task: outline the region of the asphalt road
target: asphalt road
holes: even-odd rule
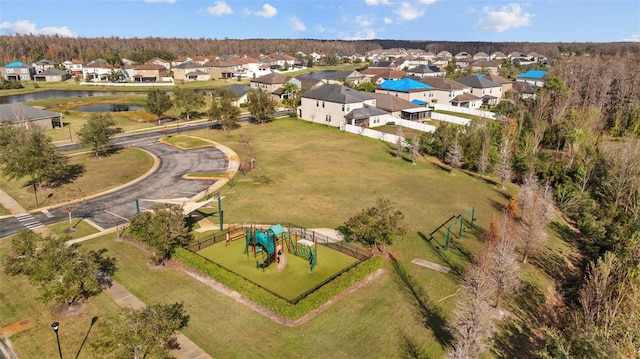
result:
[[[191,197],[205,190],[216,181],[212,180],[189,180],[181,178],[184,174],[203,172],[225,172],[228,166],[228,159],[221,151],[212,147],[208,148],[184,150],[160,143],[159,139],[165,132],[160,133],[149,133],[118,138],[113,143],[123,147],[137,147],[153,153],[159,160],[159,166],[150,176],[136,183],[109,194],[83,202],[73,213],[74,217],[89,219],[102,228],[111,228],[128,220],[137,212],[136,199],[141,211],[148,209],[155,204],[149,199],[163,199]],[[17,232],[26,228],[31,228],[41,225],[47,225],[68,219],[68,213],[58,207],[47,211],[35,212],[27,216],[11,217],[0,220],[0,238]]]

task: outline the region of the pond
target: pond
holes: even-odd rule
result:
[[[99,104],[101,105],[96,105],[80,107],[76,109],[76,111],[83,112],[123,112],[140,110],[144,109],[144,106],[137,105],[117,104]]]
[[[46,90],[46,91],[23,94],[4,96],[0,96],[0,104],[22,103],[30,101],[54,98],[88,97],[114,95],[146,95],[148,92],[138,92],[128,91],[124,92],[114,91],[98,91],[76,90]]]

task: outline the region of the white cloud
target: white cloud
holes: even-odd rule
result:
[[[255,15],[260,16],[265,18],[269,18],[275,16],[277,13],[277,9],[271,5],[269,4],[265,4],[263,5],[263,9],[264,10],[255,12]]]
[[[433,4],[439,0],[419,0],[419,2],[426,5],[430,5]]]
[[[623,41],[630,42],[640,42],[640,34],[636,34],[632,35],[630,36],[632,37],[624,39]]]
[[[324,33],[329,31],[329,29],[321,25],[316,25],[315,27],[315,31],[319,33]]]
[[[289,19],[292,26],[293,30],[298,31],[306,31],[306,27],[302,21],[295,16],[293,16],[289,18]]]
[[[176,0],[144,0],[144,2],[149,3],[166,3],[171,4],[175,3]]]
[[[399,7],[392,11],[399,16],[403,20],[408,20],[406,21],[414,20],[424,15],[424,10],[415,6],[415,5],[406,2],[402,2]]]
[[[389,5],[392,3],[388,0],[365,0],[365,3],[370,6],[383,5]]]
[[[206,8],[209,14],[219,16],[232,14],[233,12],[232,8],[226,3],[222,1],[216,1],[214,6]]]
[[[384,23],[387,24],[391,24],[393,23],[393,19],[389,17],[384,17],[383,20]]]
[[[78,35],[65,26],[61,27],[51,27],[37,28],[35,24],[27,20],[20,20],[13,23],[8,22],[4,22],[0,23],[0,30],[4,30],[11,34],[22,34],[45,35],[58,35],[62,37],[77,37]]]
[[[476,26],[478,29],[501,32],[514,28],[530,25],[533,15],[530,13],[523,12],[520,4],[515,3],[511,3],[498,9],[490,7],[486,7],[482,10],[486,17],[480,19],[480,20]]]
[[[373,18],[368,18],[365,16],[355,16],[355,18],[353,20],[356,24],[360,26],[360,27],[367,28],[371,27],[373,24],[375,19]]]

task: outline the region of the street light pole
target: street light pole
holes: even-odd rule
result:
[[[60,359],[63,359],[60,343],[58,332],[59,327],[59,323],[57,322],[53,322],[51,325],[51,327],[54,331],[56,335],[57,342],[59,353],[59,355]]]

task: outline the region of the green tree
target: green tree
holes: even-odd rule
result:
[[[17,128],[9,129],[7,125],[0,126],[0,168],[4,176],[11,180],[16,180],[25,177],[29,177],[29,185],[33,186],[37,206],[39,206],[37,195],[37,191],[43,183],[54,180],[67,165],[68,160],[66,156],[57,151],[56,147],[51,143],[51,138],[44,134],[40,128],[36,127],[28,128]]]
[[[446,77],[450,78],[454,78],[455,75],[457,70],[457,64],[456,59],[457,58],[453,57],[451,59],[445,67],[446,75]]]
[[[184,111],[187,120],[190,120],[191,113],[205,105],[204,95],[196,92],[192,89],[180,88],[176,88],[174,91],[174,96],[173,103],[179,108]]]
[[[81,146],[87,147],[91,147],[96,157],[105,154],[108,146],[112,138],[117,134],[121,132],[121,129],[116,127],[116,124],[110,113],[96,113],[92,114],[86,123],[81,127],[77,133],[78,141]]]
[[[360,213],[348,219],[338,230],[343,234],[346,241],[353,241],[361,243],[369,247],[376,247],[380,252],[384,252],[385,245],[391,245],[393,241],[406,235],[409,231],[409,227],[405,220],[404,215],[401,211],[393,209],[393,205],[389,200],[380,198],[373,207],[363,209]]]
[[[235,128],[238,124],[241,112],[239,108],[235,105],[235,101],[237,101],[237,96],[232,91],[225,89],[217,91],[213,94],[211,106],[207,113],[210,121],[218,121],[225,132],[226,130],[228,137],[231,130]]]
[[[161,264],[166,260],[170,258],[175,248],[179,246],[187,244],[192,240],[192,236],[187,226],[182,206],[167,204],[160,204],[153,207],[151,212],[144,212],[136,214],[131,220],[129,228],[131,233],[139,240],[149,245],[152,249],[152,260],[157,264]]]
[[[371,92],[375,92],[376,87],[377,87],[375,82],[367,81],[368,82],[363,82],[357,85],[356,88],[358,91]]]
[[[282,101],[289,110],[292,116],[297,118],[297,112],[296,110],[300,102],[298,95],[301,89],[294,83],[290,82],[286,82],[283,86],[283,90],[286,98]]]
[[[248,105],[248,109],[253,116],[261,123],[272,120],[277,108],[277,103],[275,99],[270,95],[270,93],[261,89],[253,89],[248,92],[247,97],[249,102]]]
[[[106,249],[94,250],[83,252],[78,249],[78,245],[65,245],[65,238],[43,237],[29,230],[21,231],[12,241],[10,253],[5,259],[5,273],[12,275],[25,275],[33,285],[37,286],[42,293],[38,299],[44,302],[52,301],[58,303],[63,303],[69,306],[97,295],[105,288],[109,287],[112,282],[111,278],[116,270],[116,259],[112,257],[104,257]]]
[[[146,111],[159,117],[163,116],[166,111],[170,109],[173,105],[170,95],[165,91],[158,88],[154,88],[148,91],[145,107]]]
[[[100,358],[133,358],[137,359],[154,358],[171,358],[170,349],[174,349],[175,337],[175,332],[187,326],[190,318],[185,309],[184,304],[180,303],[167,304],[159,303],[140,309],[122,308],[115,317],[109,318],[99,324],[98,338],[92,345],[94,351]]]

